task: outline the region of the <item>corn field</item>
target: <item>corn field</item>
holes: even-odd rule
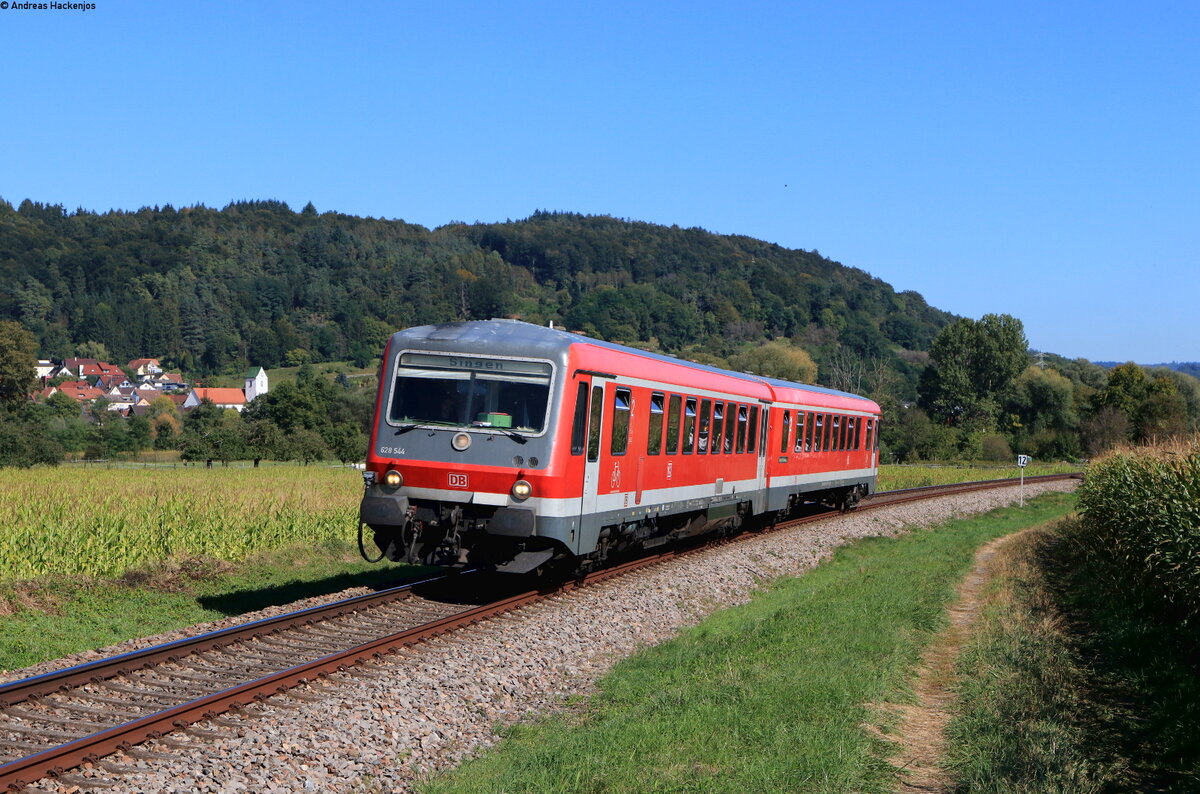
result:
[[[281,466],[258,469],[0,469],[0,581],[77,574],[112,577],[137,566],[185,555],[202,555],[236,562],[255,552],[299,542],[319,542],[333,538],[351,539],[355,531],[361,479],[357,470],[326,467]]]
[[[1117,451],[1093,464],[1079,494],[1084,526],[1088,530],[1085,540],[1093,552],[1113,560],[1131,584],[1164,600],[1185,617],[1200,618],[1200,439]]]

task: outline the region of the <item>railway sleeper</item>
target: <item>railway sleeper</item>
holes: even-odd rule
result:
[[[185,700],[198,696],[208,695],[212,692],[211,688],[194,686],[173,680],[163,680],[155,678],[139,677],[137,681],[144,684],[161,687],[165,690],[165,694]],[[173,675],[170,673],[162,673],[162,675]]]
[[[17,707],[11,707],[5,711],[8,716],[15,716],[26,721],[71,727],[76,726],[94,731],[102,730],[112,727],[115,723],[99,723],[83,720],[60,717],[31,711]]]
[[[115,709],[99,709],[76,705],[70,703],[42,701],[48,707],[65,711],[95,716],[113,716],[125,720],[131,720],[138,719],[145,715],[137,713]],[[113,704],[130,705],[120,701],[113,700]]]
[[[108,681],[96,682],[96,685],[114,691],[146,698],[155,701],[160,705],[177,705],[191,698],[185,696],[163,691],[152,691]]]
[[[96,789],[113,788],[119,784],[115,781],[95,777],[91,777],[75,774],[60,774],[56,778],[59,782],[82,789]]]
[[[37,729],[23,725],[5,724],[0,727],[0,732],[8,732],[20,735],[33,737],[41,739],[71,741],[78,739],[87,734],[85,733],[67,733],[50,729]]]

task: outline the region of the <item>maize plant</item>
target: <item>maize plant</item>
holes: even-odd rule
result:
[[[1152,592],[1189,620],[1200,616],[1200,441],[1118,451],[1093,464],[1080,491],[1080,506],[1088,545],[1116,563],[1133,583]]]

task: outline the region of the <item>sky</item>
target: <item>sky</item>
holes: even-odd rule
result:
[[[1022,319],[1032,348],[1091,360],[1200,361],[1196,316],[1200,284],[1200,5],[1194,2],[686,2],[270,2],[93,0],[91,9],[28,9],[0,0],[0,196],[101,211],[167,204],[221,207],[236,199],[266,199],[435,227],[454,221],[504,221],[547,210],[598,214],[754,237],[820,254],[922,295],[937,308],[972,317],[1004,312]]]

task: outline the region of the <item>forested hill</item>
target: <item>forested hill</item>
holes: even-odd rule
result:
[[[249,364],[273,367],[291,359],[373,361],[391,331],[415,324],[508,315],[539,323],[550,321],[605,338],[676,353],[722,359],[776,337],[787,337],[822,363],[842,351],[891,361],[899,372],[910,368],[906,351],[923,351],[952,316],[928,306],[919,293],[899,291],[862,271],[840,265],[813,252],[787,249],[754,239],[596,216],[540,212],[522,221],[491,224],[452,224],[433,230],[402,222],[317,212],[310,204],[298,213],[279,201],[238,201],[222,209],[166,207],[100,214],[25,201],[16,209],[0,199],[0,319],[16,319],[35,333],[43,357],[61,358],[101,346],[113,362],[149,355],[196,374],[235,371]]]

